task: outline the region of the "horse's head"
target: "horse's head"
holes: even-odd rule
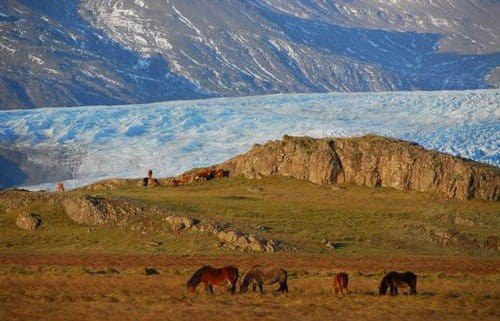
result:
[[[246,293],[248,290],[248,284],[242,283],[241,282],[240,289],[240,293]]]
[[[186,284],[186,288],[188,293],[193,293],[195,291],[195,287],[191,282],[187,282]]]

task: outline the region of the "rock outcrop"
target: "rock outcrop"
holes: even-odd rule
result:
[[[154,211],[155,209],[149,206],[142,204],[137,204],[134,202],[123,198],[121,199],[109,199],[100,197],[96,197],[88,195],[76,196],[65,198],[61,202],[63,209],[68,217],[79,224],[94,226],[109,224],[113,224],[119,226],[125,225],[130,219],[139,215],[145,211]]]
[[[229,170],[231,174],[244,174],[247,178],[256,179],[272,175],[282,175],[310,181],[319,184],[333,184],[350,183],[370,187],[390,187],[401,190],[410,190],[436,192],[448,197],[462,200],[471,199],[491,200],[495,201],[499,200],[500,182],[500,168],[426,149],[414,143],[373,135],[354,138],[333,138],[317,139],[306,137],[296,137],[284,136],[282,140],[270,141],[263,145],[255,145],[249,152],[231,159],[219,166]]]
[[[41,226],[42,222],[42,221],[39,215],[32,213],[23,213],[19,215],[18,215],[16,219],[16,224],[19,228],[32,231],[36,230]]]
[[[256,235],[244,233],[238,230],[231,228],[226,224],[218,223],[202,222],[196,219],[186,216],[171,214],[165,217],[165,221],[169,223],[172,230],[176,231],[193,229],[205,234],[212,235],[221,241],[218,247],[234,250],[238,250],[248,252],[275,252],[281,250],[290,251],[294,249],[280,241],[274,239],[261,237]]]

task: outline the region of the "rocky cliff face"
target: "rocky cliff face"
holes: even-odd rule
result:
[[[282,175],[310,181],[319,184],[331,184],[350,183],[370,187],[390,187],[402,190],[428,191],[440,193],[448,197],[463,200],[468,199],[499,200],[500,168],[425,149],[415,143],[377,136],[369,135],[357,138],[337,138],[317,139],[306,137],[294,137],[286,136],[281,140],[269,142],[263,145],[257,145],[245,154],[231,159],[222,165],[234,174],[243,174],[248,178],[254,179],[272,175]]]

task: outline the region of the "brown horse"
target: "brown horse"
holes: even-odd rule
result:
[[[233,295],[235,293],[237,280],[238,280],[238,269],[233,266],[227,266],[220,268],[214,268],[208,265],[203,267],[196,271],[193,275],[188,281],[186,285],[187,290],[190,294],[195,291],[196,287],[199,283],[203,282],[205,286],[205,292],[208,294],[213,294],[213,285],[223,285],[227,282],[231,284],[230,291]]]
[[[394,271],[391,271],[385,275],[380,284],[379,289],[379,295],[385,295],[389,287],[390,291],[390,295],[398,295],[398,287],[404,287],[408,286],[410,289],[410,294],[417,294],[416,286],[417,282],[417,277],[414,273],[410,272],[399,273]]]
[[[258,285],[260,293],[263,293],[263,284],[273,284],[278,282],[280,286],[277,290],[277,292],[288,292],[287,279],[287,271],[282,268],[278,267],[269,267],[253,266],[245,275],[242,282],[240,286],[240,293],[246,293],[249,285],[252,284],[254,293]]]
[[[335,293],[335,294],[339,294],[343,295],[348,293],[348,274],[344,272],[341,272],[336,275],[333,281],[333,285]]]
[[[184,185],[185,185],[191,182],[191,176],[189,175],[183,175],[180,179],[181,184]]]
[[[195,172],[194,180],[198,181],[201,180],[211,180],[213,177],[213,171],[209,169],[203,169],[205,170],[201,170],[196,173]]]
[[[216,178],[225,178],[229,177],[230,172],[221,168],[218,168],[213,171],[213,176]]]

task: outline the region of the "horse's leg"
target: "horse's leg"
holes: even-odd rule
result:
[[[233,294],[235,294],[236,288],[236,281],[234,280],[229,282],[231,283],[230,293],[231,292]]]
[[[396,291],[395,290],[395,286],[392,284],[390,284],[389,287],[390,291],[390,295],[395,295]]]
[[[209,284],[209,288],[210,294],[212,294],[213,296],[214,293],[212,284]]]
[[[416,285],[416,278],[415,281],[414,279],[412,283],[411,281],[410,287],[411,291],[410,289],[410,294],[417,294]]]
[[[286,280],[284,283],[284,292],[288,293],[288,288]]]
[[[417,294],[416,288],[416,284],[414,283],[412,283],[408,286],[410,286],[410,295],[414,295]]]
[[[206,294],[210,294],[210,286],[208,282],[205,282],[205,292]]]
[[[261,294],[264,294],[263,286],[262,282],[258,282],[258,284],[259,290]]]
[[[256,282],[252,282],[252,283],[253,292],[256,292],[257,288],[257,283]]]

